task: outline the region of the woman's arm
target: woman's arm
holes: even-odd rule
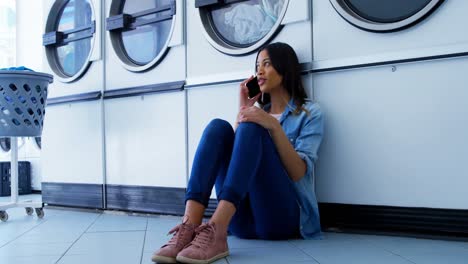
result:
[[[305,162],[298,154],[290,142],[279,122],[276,122],[272,129],[269,130],[270,134],[279,154],[281,160],[288,174],[293,181],[298,181],[304,176],[306,172],[307,166]]]

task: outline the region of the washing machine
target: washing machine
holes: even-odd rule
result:
[[[187,92],[188,122],[188,167],[190,172],[195,153],[204,128],[213,118],[222,118],[234,124],[238,111],[239,85],[241,81],[254,74],[256,53],[260,47],[272,42],[286,42],[294,48],[304,69],[307,70],[312,60],[312,39],[311,2],[304,0],[262,0],[240,1],[210,1],[188,0],[187,8],[187,83],[185,88]],[[305,70],[304,83],[311,95],[311,76]],[[214,191],[211,198],[215,197]]]
[[[138,211],[179,214],[183,213],[186,182],[186,96],[183,90],[186,75],[185,0],[111,0],[106,2],[106,35],[105,76],[106,88],[104,94],[106,152],[106,208]]]
[[[40,172],[41,170],[40,156],[41,142],[41,137],[18,137],[18,161],[26,161],[30,162],[31,184],[32,190],[41,191],[41,181],[42,181]],[[3,161],[10,162],[10,143],[10,138],[0,138],[0,161],[5,162]]]
[[[42,141],[41,137],[25,137],[23,138],[24,144],[23,148],[24,148],[23,154],[18,154],[23,156],[26,158],[33,158],[40,157],[42,145]]]
[[[0,138],[0,161],[10,161],[10,149],[11,147],[9,138]]]
[[[27,137],[18,137],[18,161],[26,161],[30,162],[31,168],[31,186],[33,190],[40,190],[40,175],[37,171],[39,169],[40,171],[40,164],[37,164],[36,160],[29,158],[28,150],[30,146],[30,142],[29,142]],[[6,162],[11,163],[11,138],[0,138],[0,162]],[[34,173],[33,170],[37,170]]]
[[[334,204],[375,205],[387,212],[389,206],[400,207],[446,209],[468,209],[466,202],[468,198],[462,187],[468,183],[461,175],[467,175],[468,171],[464,165],[468,143],[464,135],[468,132],[466,124],[468,91],[464,88],[468,80],[464,72],[468,67],[468,36],[466,32],[468,1],[379,1],[379,5],[372,5],[371,1],[331,0],[327,1],[313,1],[314,22],[313,27],[313,80],[314,94],[324,113],[326,131],[317,168],[317,191],[320,202]],[[411,210],[403,211],[393,208],[397,212],[407,216]],[[390,220],[400,224],[403,218]],[[436,192],[444,195],[435,197]],[[419,219],[418,211],[414,216]],[[425,213],[433,215],[434,211]]]
[[[347,68],[351,65],[371,66],[392,61],[405,61],[427,59],[442,57],[456,56],[466,52],[468,36],[462,33],[468,18],[465,17],[466,3],[460,3],[453,1],[436,0],[398,1],[380,1],[378,5],[373,5],[372,1],[354,0],[330,0],[326,1],[313,1],[314,20],[313,27],[313,51],[314,57],[313,70],[320,70]]]
[[[9,162],[11,161],[10,152],[11,154],[11,139],[9,138],[0,138],[0,161],[4,161]],[[25,155],[25,149],[24,151],[25,143],[25,138],[23,137],[19,137],[18,139],[17,137],[18,143],[18,156],[21,160]]]
[[[311,8],[310,0],[260,0],[238,1],[216,1],[188,0],[187,5],[187,36],[188,40],[187,51],[187,85],[194,85],[244,79],[252,74],[257,49],[270,42],[285,42],[291,45],[297,53],[301,63],[310,63],[312,59],[311,43],[312,39]]]
[[[41,173],[42,165],[40,155],[41,157],[41,137],[25,137],[24,140],[24,145],[23,147],[24,151],[19,151],[19,158],[30,162],[31,182],[31,189],[35,191],[42,191],[42,177]]]
[[[45,49],[45,55],[43,68],[54,75],[54,82],[49,89],[48,99],[80,94],[85,94],[90,92],[101,91],[102,87],[103,75],[101,38],[101,1],[97,0],[48,0],[43,3],[44,8],[45,30],[43,37],[43,45]]]
[[[42,149],[41,153],[43,182],[42,187],[43,201],[50,204],[99,208],[103,207],[102,201],[104,176],[103,159],[103,135],[102,92],[104,88],[104,65],[102,53],[102,0],[46,0],[43,5],[44,28],[43,43],[44,49],[43,70],[54,75],[54,83],[50,85],[42,138]]]

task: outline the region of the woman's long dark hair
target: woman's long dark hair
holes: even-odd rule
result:
[[[282,85],[287,91],[293,100],[296,107],[295,112],[296,114],[300,112],[307,96],[302,81],[300,73],[301,73],[301,68],[296,54],[293,48],[288,44],[280,42],[272,43],[260,49],[257,54],[256,62],[261,51],[265,50],[267,52],[273,67],[282,77]],[[258,101],[261,105],[265,105],[271,102],[270,94],[263,94]],[[254,71],[257,72],[257,62]]]

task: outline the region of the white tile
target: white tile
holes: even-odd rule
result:
[[[72,247],[67,253],[71,255],[95,255],[100,253],[104,253],[108,254],[124,252],[128,253],[133,252],[141,252],[143,247],[144,237],[144,231],[137,231],[135,232],[112,232],[90,233],[85,233]]]
[[[72,243],[76,241],[83,233],[83,231],[68,230],[46,231],[39,231],[33,230],[25,234],[16,239],[15,242],[19,244],[28,244],[49,243]]]
[[[73,212],[75,213],[61,214],[47,217],[42,224],[35,226],[16,239],[15,242],[26,244],[43,243],[69,243],[74,242],[86,231],[99,215],[91,213]]]
[[[385,249],[396,254],[404,256],[415,255],[422,255],[434,253],[445,254],[461,254],[466,253],[468,249],[464,247],[467,243],[466,242],[448,241],[438,240],[424,239],[401,237],[379,236],[367,236],[365,240],[369,242],[373,245]]]
[[[52,256],[63,255],[71,245],[71,243],[51,243],[29,244],[20,244],[12,242],[0,248],[0,260],[7,257],[26,256]]]
[[[172,235],[167,235],[160,232],[155,232],[147,231],[146,234],[144,246],[144,251],[147,252],[153,252],[158,249],[169,241],[172,237]]]
[[[117,252],[113,253],[106,253],[102,252],[94,254],[86,255],[70,255],[68,254],[62,257],[58,263],[59,264],[101,264],[105,263],[120,264],[140,264],[141,257],[141,253],[139,254],[127,254],[123,251]]]
[[[339,239],[339,237],[335,237],[328,239],[326,238],[322,240],[311,240],[295,241],[291,243],[299,248],[322,264],[347,263],[359,263],[363,264],[368,263],[384,263],[407,264],[412,263],[405,259],[389,252],[384,249],[375,246],[359,237],[350,238],[349,236],[343,239]]]
[[[153,263],[151,259],[152,255],[152,252],[144,252],[141,260],[141,264],[154,264],[154,261]]]
[[[103,212],[102,211],[97,209],[87,209],[75,208],[55,207],[51,206],[47,206],[43,208],[47,213],[48,215],[53,216],[62,216],[66,217],[69,216],[90,215],[99,215]]]
[[[420,255],[412,255],[407,257],[409,260],[417,264],[464,264],[468,263],[468,253],[462,254],[463,253],[453,254],[455,255],[450,254],[430,253],[432,254]]]
[[[20,227],[16,226],[16,227],[11,226],[11,228],[9,227],[5,227],[0,230],[0,247],[4,246],[4,245],[13,241],[25,233],[33,227]]]
[[[5,256],[7,257],[4,256],[0,257],[0,263],[29,264],[33,263],[36,264],[52,264],[56,263],[60,256]]]
[[[114,231],[142,231],[146,230],[147,224],[147,218],[138,216],[118,215],[102,214],[93,225],[89,228],[87,232],[91,232]]]
[[[278,248],[285,247],[290,247],[290,242],[288,241],[277,241],[265,240],[245,239],[241,239],[234,236],[229,236],[228,239],[228,244],[230,249],[243,248],[263,248],[267,247],[271,248],[278,247]]]
[[[318,263],[314,259],[295,247],[288,245],[284,245],[286,246],[280,247],[275,246],[271,248],[267,247],[263,248],[249,248],[251,249],[244,248],[230,249],[230,255],[226,258],[230,264],[234,264],[259,263],[288,263],[300,261],[306,261],[312,264]]]
[[[148,231],[161,232],[166,234],[167,233],[174,227],[181,223],[182,218],[180,217],[168,216],[163,216],[159,217],[149,217],[148,220],[148,224],[147,229]]]
[[[141,264],[154,264],[151,259],[152,255],[152,253],[148,252],[144,252],[142,259]],[[228,264],[228,263],[225,258],[218,260],[212,263],[213,264]]]

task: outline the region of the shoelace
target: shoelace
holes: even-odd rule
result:
[[[196,235],[194,239],[190,244],[196,246],[200,248],[207,248],[213,241],[214,236],[215,232],[215,228],[213,224],[206,223],[196,228],[195,233],[197,234]]]
[[[183,243],[182,239],[179,238],[184,237],[184,233],[185,233],[188,227],[187,228],[184,224],[180,224],[178,225],[172,229],[171,229],[167,235],[174,234],[172,238],[170,240],[166,245],[175,245],[176,247],[180,247],[182,243],[184,244],[186,243]]]

